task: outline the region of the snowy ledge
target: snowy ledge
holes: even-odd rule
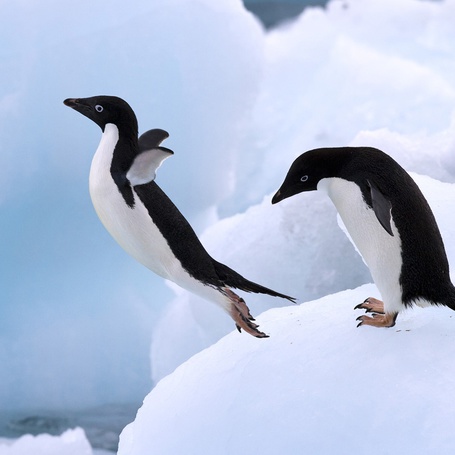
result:
[[[5,438],[0,438],[0,455],[90,455],[94,454],[90,445],[82,428],[76,428],[65,431],[61,436],[54,436],[47,434],[42,434],[35,436],[28,434],[14,440],[9,440]],[[96,452],[101,455],[101,451]]]
[[[379,295],[374,285],[369,284],[295,306],[272,309],[262,314],[258,320],[271,336],[267,339],[257,339],[233,332],[214,345],[194,356],[161,381],[147,397],[134,422],[125,428],[121,436],[119,455],[142,455],[154,453],[162,455],[214,453],[218,455],[240,453],[283,454],[391,454],[404,452],[415,454],[453,454],[455,445],[455,407],[452,400],[455,395],[455,313],[446,308],[413,309],[400,316],[395,327],[390,329],[357,328],[355,319],[361,312],[352,308],[370,295]]]

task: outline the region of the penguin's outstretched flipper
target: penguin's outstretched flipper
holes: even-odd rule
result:
[[[167,131],[157,128],[146,131],[138,138],[138,144],[140,152],[146,151],[159,146],[163,141],[169,137],[169,133]]]
[[[172,150],[160,146],[161,142],[170,135],[165,131],[160,129],[152,129],[142,134],[138,139],[139,153],[134,159],[126,175],[126,177],[133,187],[139,185],[145,184],[155,179],[157,169],[162,165],[163,161],[174,154]]]

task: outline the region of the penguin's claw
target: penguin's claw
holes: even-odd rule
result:
[[[369,297],[362,303],[355,306],[354,309],[364,309],[366,313],[371,314],[371,316],[362,315],[356,318],[356,321],[360,321],[357,327],[364,325],[368,325],[376,327],[393,327],[395,323],[398,313],[386,313],[384,309],[384,303],[381,301],[372,297]]]
[[[384,314],[372,313],[372,317],[363,315],[355,319],[358,321],[360,321],[357,327],[364,325],[369,325],[375,327],[380,327],[389,328],[394,326],[398,313],[392,313]]]
[[[381,301],[372,297],[368,297],[364,302],[355,306],[354,309],[363,309],[367,312],[365,313],[370,313],[385,314],[384,307],[384,303]]]
[[[225,288],[222,292],[229,298],[231,305],[229,312],[234,321],[239,332],[241,332],[241,329],[253,336],[260,338],[265,338],[269,336],[258,330],[258,324],[254,323],[254,319],[250,313],[249,309],[246,304],[244,300],[229,289]]]

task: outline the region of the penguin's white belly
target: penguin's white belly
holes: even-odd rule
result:
[[[129,208],[118,189],[110,173],[110,169],[114,147],[118,140],[118,131],[115,125],[107,124],[100,143],[92,161],[89,180],[89,188],[92,201],[95,209],[104,226],[124,250],[145,266],[164,278],[175,280],[175,276],[184,271],[180,263],[175,257],[165,239],[150,217],[144,205],[134,192],[135,201],[134,208]]]
[[[89,189],[93,205],[100,219],[107,230],[125,251],[145,266],[163,278],[171,280],[180,286],[204,298],[217,303],[227,311],[230,307],[230,302],[228,298],[213,287],[206,285],[195,279],[182,267],[181,263],[175,256],[166,240],[151,218],[145,206],[134,191],[134,208],[129,208],[118,189],[110,173],[110,169],[114,147],[118,140],[118,130],[115,125],[107,124],[100,143],[92,161],[89,180]]]
[[[334,204],[353,242],[368,266],[373,279],[381,294],[386,312],[397,312],[403,310],[402,291],[399,282],[402,267],[401,242],[399,233],[392,218],[391,225],[393,236],[387,233],[378,220],[373,210],[367,205],[357,184],[340,178],[327,178],[320,181],[317,189],[326,191]]]

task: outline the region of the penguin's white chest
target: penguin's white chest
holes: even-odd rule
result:
[[[110,174],[110,170],[114,149],[119,137],[117,126],[111,124],[107,124],[96,152],[93,158],[90,171],[89,184],[90,195],[95,209],[104,226],[124,250],[144,265],[162,277],[175,280],[175,276],[182,272],[181,264],[174,256],[167,242],[149,215],[147,210],[139,198],[134,192],[134,207],[132,208],[127,205]]]
[[[368,266],[373,279],[381,294],[384,302],[384,308],[388,313],[403,310],[401,287],[399,283],[402,266],[401,241],[399,233],[392,218],[391,225],[393,236],[387,233],[378,220],[372,208],[367,205],[357,184],[340,178],[327,178],[320,181],[317,189],[327,192],[335,206],[352,241]]]

